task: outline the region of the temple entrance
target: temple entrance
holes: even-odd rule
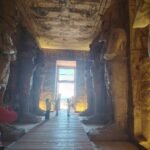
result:
[[[57,60],[57,95],[60,94],[61,94],[60,107],[60,109],[67,109],[67,99],[69,98],[73,98],[75,95],[75,79],[76,65],[76,61],[63,61],[59,60],[58,62]]]

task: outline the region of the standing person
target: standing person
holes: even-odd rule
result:
[[[75,109],[75,99],[73,95],[71,98],[71,106],[73,109],[74,111]]]
[[[70,115],[71,102],[71,101],[72,100],[68,98],[67,101],[68,108],[67,113],[68,118]]]
[[[61,94],[58,94],[58,96],[55,102],[56,115],[57,117],[58,115],[58,113],[60,108],[60,104]]]
[[[46,111],[45,116],[45,120],[49,120],[50,116],[51,104],[51,103],[48,98],[45,100],[46,106]]]

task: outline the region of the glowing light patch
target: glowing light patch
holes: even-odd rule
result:
[[[53,94],[48,91],[43,91],[41,94],[39,102],[39,108],[44,111],[46,110],[46,106],[45,101],[47,98],[51,101],[51,111],[54,111],[55,109],[54,99]]]
[[[78,101],[80,102],[76,102],[75,107],[75,111],[77,112],[81,112],[85,111],[88,107],[88,105],[86,101]]]
[[[150,149],[150,142],[146,141],[141,141],[140,144],[141,145],[147,149]]]

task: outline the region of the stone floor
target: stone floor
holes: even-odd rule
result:
[[[77,117],[77,115],[73,113],[68,118],[66,111],[61,111],[58,117],[55,116],[55,113],[52,113],[51,116],[50,120],[45,122],[30,130],[28,133],[15,143],[7,147],[7,150],[93,150],[138,150],[133,144],[127,141],[100,141],[90,142],[88,137],[86,133],[87,132],[92,129],[101,127],[102,129],[103,127],[104,126],[90,125],[84,125],[80,123],[79,117]]]
[[[140,150],[131,143],[126,141],[114,141],[116,142],[112,141],[114,142],[108,141],[104,142],[98,142],[94,143],[95,147],[95,150]]]
[[[52,118],[48,121],[43,123],[39,126],[36,127],[29,132],[19,140],[15,143],[7,147],[8,150],[90,150],[94,149],[85,132],[77,116],[73,113],[68,118],[66,111],[61,111],[58,117],[54,117]]]
[[[139,150],[135,145],[124,139],[125,140],[119,139],[120,135],[116,135],[116,134],[120,134],[115,130],[114,134],[112,131],[112,133],[108,131],[108,133],[106,130],[105,134],[100,135],[101,139],[103,139],[103,140],[100,140],[93,141],[93,144],[94,150]],[[90,132],[90,131],[98,128],[99,129],[103,129],[103,131],[105,127],[101,125],[88,125],[82,124],[82,126],[83,126],[86,133]],[[112,137],[112,136],[114,137],[118,137],[118,140],[113,141],[115,140],[110,141],[112,140],[110,140],[111,138],[108,140],[107,137],[109,136]],[[79,118],[82,122],[82,119],[84,119],[84,117],[79,117]],[[113,133],[113,135],[109,135],[111,134]],[[107,139],[107,140],[104,140],[105,139]]]

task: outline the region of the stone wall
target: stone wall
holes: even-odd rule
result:
[[[75,98],[77,103],[80,103],[81,101],[86,102],[87,100],[86,94],[85,93],[86,91],[85,86],[85,82],[84,78],[85,74],[84,75],[85,66],[85,62],[88,57],[88,52],[74,51],[68,50],[70,51],[60,50],[46,50],[45,52],[46,66],[45,79],[43,87],[43,93],[45,90],[45,92],[47,91],[50,98],[54,100],[56,96],[56,61],[59,60],[68,60],[77,61],[76,82],[76,98]],[[88,108],[86,107],[86,105],[84,109]]]
[[[141,123],[142,133],[145,139],[149,142],[150,140],[150,62],[149,58],[146,58],[142,60],[140,64],[140,90],[139,88],[140,92],[140,97],[141,113]]]
[[[131,124],[133,131],[133,135],[136,139],[136,140],[147,148],[150,148],[150,146],[148,143],[150,140],[150,136],[149,138],[150,133],[150,129],[149,128],[150,124],[149,117],[150,119],[149,112],[149,105],[150,107],[149,98],[149,78],[150,74],[149,69],[150,61],[148,57],[148,27],[146,27],[142,29],[133,29],[133,25],[137,9],[137,5],[138,1],[130,0],[129,2],[129,6],[130,26],[130,67],[131,71],[132,87],[132,98],[133,102],[131,103],[130,108],[132,109],[133,115],[131,119],[133,120],[132,125]]]
[[[55,98],[55,90],[56,74],[56,65],[55,60],[51,59],[47,59],[46,57],[45,65],[44,78],[42,87],[42,91],[40,97],[40,101],[44,101],[43,104],[45,103],[45,99],[48,98],[53,102]],[[42,108],[45,109],[45,108],[46,107]]]

